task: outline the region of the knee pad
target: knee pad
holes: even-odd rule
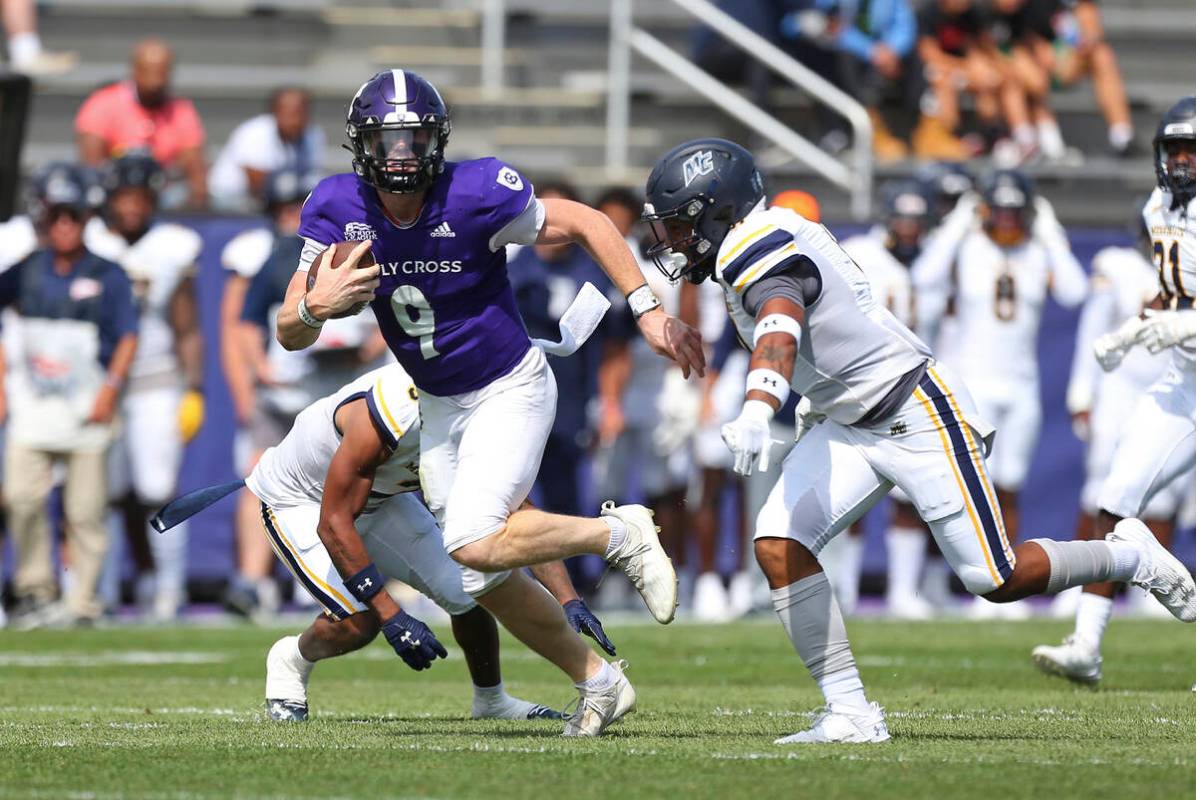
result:
[[[994,582],[992,574],[984,566],[964,566],[955,571],[968,593],[978,596],[989,594],[999,588],[1003,583]]]
[[[511,575],[511,571],[507,570],[498,572],[486,573],[471,569],[467,567],[462,567],[462,586],[464,590],[470,597],[475,599],[480,597],[504,583]],[[453,612],[449,613],[465,613],[463,612]]]

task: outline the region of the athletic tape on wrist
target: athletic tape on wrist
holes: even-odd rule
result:
[[[360,602],[367,603],[375,595],[384,590],[384,578],[375,564],[371,563],[347,580],[346,585],[352,595]]]
[[[656,296],[650,287],[645,283],[632,291],[627,297],[627,301],[635,319],[639,319],[644,314],[652,310],[661,306],[661,302]]]
[[[749,393],[754,390],[759,390],[775,398],[784,406],[790,392],[790,385],[780,373],[768,368],[758,368],[748,371],[746,382],[746,392]]]
[[[324,323],[316,318],[311,314],[306,305],[306,297],[304,296],[299,301],[297,308],[297,312],[298,316],[303,323],[309,327],[315,329],[321,329]]]
[[[762,336],[775,333],[785,333],[790,335],[800,344],[802,334],[801,325],[796,319],[786,314],[774,313],[765,316],[758,320],[753,333],[753,341],[758,342]]]

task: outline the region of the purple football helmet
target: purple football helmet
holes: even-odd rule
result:
[[[380,190],[392,193],[410,193],[424,190],[443,171],[444,151],[451,129],[448,110],[439,92],[430,82],[415,73],[396,69],[379,72],[361,86],[352,100],[348,111],[346,128],[355,172],[359,177]]]

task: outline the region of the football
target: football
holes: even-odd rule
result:
[[[308,270],[307,285],[308,292],[313,288],[324,256],[328,249],[333,249],[331,265],[334,269],[340,267],[360,242],[356,241],[340,241],[332,244],[318,255],[313,261]],[[355,305],[346,311],[330,316],[334,319],[343,318],[360,314],[369,303],[363,302]],[[371,250],[367,249],[362,255],[355,267],[360,268],[371,266],[376,263]]]

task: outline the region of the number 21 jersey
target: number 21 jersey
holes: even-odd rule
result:
[[[493,158],[459,162],[445,162],[443,173],[429,186],[419,216],[409,225],[401,225],[384,210],[375,188],[350,173],[334,175],[318,183],[303,208],[299,235],[307,239],[299,269],[306,270],[318,252],[334,241],[371,239],[374,260],[381,266],[380,286],[372,305],[384,338],[419,390],[440,397],[477,390],[513,370],[531,346],[515,302],[506,267],[505,243],[533,243],[544,220],[532,186],[514,169]]]
[[[1191,215],[1196,213],[1196,200],[1189,202],[1187,208],[1175,205],[1171,194],[1156,187],[1143,209],[1143,218],[1152,241],[1150,254],[1159,279],[1160,289],[1167,308],[1186,310],[1193,309],[1196,298],[1196,222]],[[1173,348],[1173,360],[1181,369],[1196,371],[1196,347],[1188,343]]]

